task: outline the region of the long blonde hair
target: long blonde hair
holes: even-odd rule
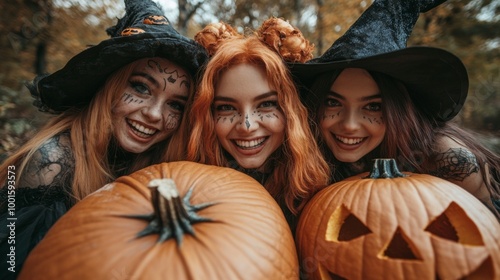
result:
[[[298,214],[308,199],[318,190],[327,185],[329,177],[329,168],[318,148],[308,124],[308,114],[306,109],[300,101],[298,93],[290,74],[283,60],[278,54],[254,35],[248,37],[229,39],[220,46],[205,68],[192,107],[190,117],[191,133],[187,149],[187,155],[189,160],[220,166],[230,166],[224,154],[223,149],[216,137],[212,107],[216,87],[221,75],[231,67],[235,65],[246,63],[258,66],[265,70],[269,84],[278,92],[278,103],[286,119],[285,140],[278,153],[281,157],[276,159],[271,177],[266,181],[264,185],[271,195],[280,203],[285,203],[288,209],[294,214]]]
[[[107,156],[109,147],[113,136],[112,109],[123,93],[129,78],[137,62],[132,62],[113,73],[95,95],[90,104],[80,109],[71,109],[56,116],[47,124],[29,141],[1,165],[2,170],[7,170],[8,166],[15,165],[17,178],[22,177],[28,163],[32,158],[35,152],[47,141],[51,138],[66,131],[70,131],[71,146],[75,164],[73,180],[71,188],[73,198],[80,200],[99,188],[115,179],[114,173],[110,166]],[[163,161],[170,161],[181,160],[185,158],[183,151],[187,137],[187,132],[185,128],[186,110],[178,130],[171,138],[157,144],[150,150],[138,155],[128,170],[132,172],[149,165]],[[1,173],[0,182],[6,182],[6,173]],[[194,90],[192,85],[190,97],[192,98]]]

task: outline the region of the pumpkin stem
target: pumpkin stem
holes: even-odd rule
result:
[[[404,177],[408,176],[400,172],[397,166],[395,159],[389,158],[380,158],[378,159],[374,159],[373,161],[373,165],[372,169],[370,173],[366,178],[378,179],[381,178],[391,178]]]
[[[211,221],[211,219],[200,217],[195,212],[214,204],[208,203],[197,205],[191,205],[189,200],[191,196],[193,188],[190,188],[183,199],[181,199],[175,184],[174,180],[165,178],[151,180],[148,186],[151,191],[151,199],[154,211],[153,215],[141,216],[135,216],[131,218],[148,219],[149,223],[145,229],[138,233],[137,237],[140,237],[151,234],[159,234],[158,242],[163,242],[175,236],[178,245],[181,245],[184,233],[188,233],[194,236],[194,229],[192,225],[198,222]]]

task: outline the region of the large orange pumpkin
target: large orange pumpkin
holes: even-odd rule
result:
[[[21,279],[298,279],[298,262],[292,234],[280,208],[264,188],[249,176],[231,169],[188,162],[174,162],[155,165],[120,178],[79,202],[56,223],[28,257],[20,275]],[[181,195],[176,194],[175,185]]]
[[[296,233],[296,243],[304,279],[500,279],[500,225],[493,214],[476,198],[458,186],[444,180],[429,175],[399,172],[393,160],[376,162],[374,171],[349,178],[329,186],[318,193],[308,203],[301,214]]]

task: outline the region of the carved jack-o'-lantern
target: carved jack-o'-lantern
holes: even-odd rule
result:
[[[367,173],[352,177],[325,188],[309,201],[300,217],[296,235],[296,241],[303,273],[307,279],[500,279],[500,225],[494,216],[480,201],[458,186],[442,179],[424,174],[400,173],[395,166],[394,160],[378,160],[376,168],[367,177]]]

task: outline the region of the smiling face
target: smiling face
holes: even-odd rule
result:
[[[189,94],[190,79],[187,73],[180,67],[165,59],[156,57],[143,59],[137,63],[128,79],[128,84],[125,88],[120,100],[118,100],[112,111],[114,128],[113,133],[119,145],[128,152],[139,153],[146,151],[155,144],[168,138],[175,132],[179,125]]]
[[[386,127],[382,117],[382,100],[378,86],[371,76],[366,70],[353,68],[344,69],[332,85],[328,94],[319,109],[319,122],[322,136],[325,142],[336,158],[342,162],[356,162],[378,146],[384,138]]]
[[[226,151],[231,154],[241,167],[256,169],[263,168],[266,161],[284,142],[285,128],[285,118],[279,107],[276,89],[270,87],[264,71],[259,67],[248,64],[240,64],[230,68],[223,73],[215,90],[214,105],[213,103],[215,129],[219,142]]]

